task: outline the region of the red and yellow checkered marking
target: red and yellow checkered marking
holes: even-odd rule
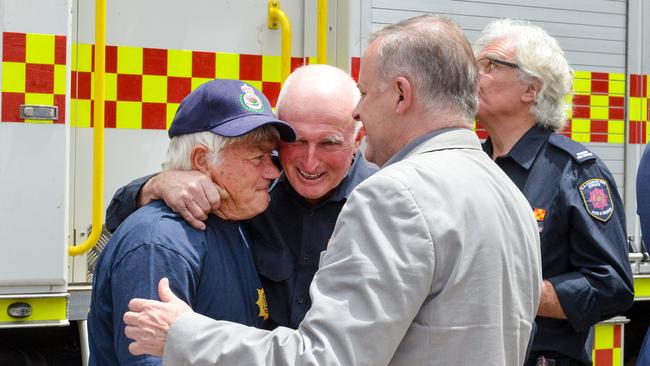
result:
[[[630,125],[629,132],[629,142],[635,144],[647,144],[650,140],[650,129],[648,128],[650,112],[650,106],[648,101],[650,86],[650,78],[646,75],[630,74],[630,95],[628,103],[628,109]]]
[[[574,140],[585,143],[598,142],[621,144],[625,142],[625,74],[576,71],[574,75],[573,86],[573,97],[569,96],[572,107],[569,113],[569,118],[566,126],[562,133]]]
[[[618,366],[623,365],[622,339],[623,331],[623,324],[606,324],[599,324],[594,327],[595,334],[594,339],[594,348],[592,352],[593,366]]]
[[[1,121],[8,122],[51,123],[65,123],[66,67],[66,37],[58,35],[5,32],[1,35],[3,39],[2,76],[1,88],[2,98],[2,112]],[[59,110],[58,119],[54,121],[46,120],[25,120],[20,118],[19,107],[23,104],[57,105]]]
[[[280,89],[280,56],[273,56],[182,50],[175,50],[121,46],[106,46],[106,86],[105,119],[106,127],[113,128],[148,129],[168,129],[179,104],[185,96],[205,82],[217,78],[243,80],[261,90],[275,106]],[[73,52],[78,52],[79,58],[73,66],[72,83],[75,87],[72,92],[72,125],[78,127],[92,127],[93,103],[93,46],[85,44],[73,45]],[[303,58],[293,58],[291,67],[295,68],[303,64]]]

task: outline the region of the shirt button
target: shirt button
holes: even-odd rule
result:
[[[311,256],[307,254],[306,253],[303,257],[304,262],[305,261],[309,261],[311,258]]]
[[[296,300],[298,304],[300,304],[304,303],[304,298],[302,296],[298,296]]]

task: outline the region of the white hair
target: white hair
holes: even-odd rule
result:
[[[213,165],[219,165],[221,161],[221,153],[226,145],[239,141],[248,140],[253,143],[272,140],[277,141],[279,138],[279,134],[276,128],[268,125],[255,129],[248,133],[237,137],[224,137],[208,131],[192,133],[173,137],[170,141],[167,152],[166,158],[162,166],[163,170],[192,170],[191,152],[198,145],[202,145],[208,148],[209,153],[208,157]]]
[[[572,71],[561,48],[556,40],[539,27],[527,21],[508,19],[498,19],[488,24],[475,44],[475,50],[478,54],[482,48],[493,41],[501,39],[512,41],[515,48],[516,62],[519,66],[521,81],[530,84],[541,81],[541,89],[531,110],[539,125],[557,131],[562,129],[566,122],[567,103],[564,97],[572,91]]]

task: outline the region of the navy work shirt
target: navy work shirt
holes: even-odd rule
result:
[[[648,144],[645,149],[640,162],[637,174],[636,184],[637,202],[637,212],[640,218],[641,230],[646,249],[650,249],[650,148]]]
[[[257,276],[251,251],[236,222],[222,220],[211,214],[206,222],[207,229],[203,231],[192,228],[178,215],[174,213],[161,201],[154,201],[129,216],[117,230],[102,253],[94,274],[91,308],[88,318],[90,349],[90,365],[160,365],[161,359],[151,356],[134,356],[129,353],[128,346],[131,342],[124,334],[125,325],[122,318],[128,307],[128,302],[133,298],[159,299],[157,289],[159,280],[163,277],[169,278],[173,292],[192,307],[196,312],[215,319],[231,321],[251,326],[261,327],[268,316],[263,289]]]
[[[257,270],[267,295],[270,317],[267,327],[271,329],[279,325],[296,329],[311,306],[309,287],[319,265],[320,253],[325,250],[340,212],[349,195],[356,186],[377,170],[370,166],[361,153],[357,153],[356,157],[348,174],[337,188],[326,198],[314,205],[310,204],[294,190],[284,174],[276,181],[270,192],[270,204],[265,212],[246,222],[245,227],[252,243]]]
[[[629,262],[625,226],[624,209],[612,175],[599,158],[580,144],[550,130],[535,125],[521,138],[507,155],[498,157],[495,161],[514,182],[527,198],[537,219],[540,233],[543,278],[551,282],[554,287],[567,320],[537,316],[537,331],[530,351],[532,358],[539,354],[570,358],[585,363],[591,363],[593,340],[592,326],[598,322],[621,313],[633,304],[633,279]],[[492,145],[489,138],[484,144],[484,151],[492,157]]]

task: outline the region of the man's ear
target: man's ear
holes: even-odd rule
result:
[[[542,85],[542,81],[538,78],[534,77],[528,85],[526,89],[522,95],[522,101],[526,103],[535,103],[537,97],[541,91]]]
[[[404,77],[399,77],[395,78],[394,85],[395,89],[397,93],[397,98],[396,113],[402,115],[406,113],[409,109],[413,101],[413,91],[412,86],[409,80]]]
[[[201,172],[205,174],[209,174],[209,165],[208,163],[209,151],[207,147],[203,145],[196,145],[192,150],[190,156],[191,164],[193,169]]]

